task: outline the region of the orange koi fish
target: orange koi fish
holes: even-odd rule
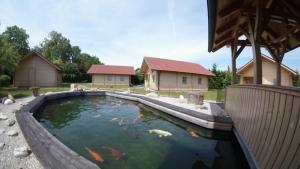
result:
[[[193,137],[199,137],[199,135],[197,131],[191,128],[187,128],[187,130],[191,135]]]
[[[112,155],[113,156],[117,159],[115,160],[123,160],[126,155],[126,153],[121,153],[115,149],[111,147],[102,146],[102,148],[110,152]]]
[[[103,163],[104,161],[103,157],[98,153],[86,147],[85,146],[86,152],[87,150],[90,155],[91,156],[97,161]]]

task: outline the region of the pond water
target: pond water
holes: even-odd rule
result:
[[[79,154],[95,163],[103,169],[237,169],[241,168],[245,169],[249,168],[244,156],[239,146],[232,133],[208,130],[168,115],[139,103],[108,96],[81,96],[51,101],[45,105],[36,113],[35,117],[45,128],[67,146]]]

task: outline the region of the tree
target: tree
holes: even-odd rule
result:
[[[136,75],[132,76],[131,82],[135,85],[139,85],[144,83],[144,75],[141,73],[139,68],[135,70],[135,74]]]
[[[63,62],[61,63],[65,63],[71,60],[73,56],[72,46],[71,45],[69,39],[66,38],[59,33],[55,31],[53,31],[49,33],[49,37],[44,39],[44,40],[41,45],[43,55],[49,59],[50,61],[59,60],[59,59]]]
[[[299,73],[300,72],[296,71],[296,76],[293,82],[293,85],[296,87],[300,87],[300,78]]]
[[[5,39],[3,36],[4,35],[0,35],[0,71],[0,75],[6,74],[11,76],[13,74],[18,63],[20,58],[17,56],[19,56],[17,52],[14,48],[14,46],[10,45]]]
[[[6,42],[16,50],[19,55],[19,57],[26,55],[30,50],[28,43],[28,40],[29,36],[24,29],[17,26],[10,26],[12,27],[7,27],[5,31],[2,34],[3,37]]]
[[[218,66],[214,63],[211,70],[210,71],[215,74],[215,76],[208,79],[209,84],[209,88],[212,89],[222,89],[231,84],[231,72],[229,67],[228,67],[227,71],[218,70],[217,67]]]

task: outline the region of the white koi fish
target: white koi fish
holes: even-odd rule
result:
[[[116,122],[120,119],[116,118],[113,118],[109,121],[114,122]]]
[[[160,138],[163,137],[172,136],[172,132],[171,134],[170,132],[158,129],[153,129],[148,131],[150,132],[148,133],[153,133],[157,134]]]
[[[101,117],[101,114],[96,114],[98,115],[93,116],[93,118],[97,118]]]

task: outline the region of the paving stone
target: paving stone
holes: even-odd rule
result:
[[[7,135],[10,136],[17,136],[18,134],[19,133],[15,130],[11,130],[7,132]]]
[[[20,146],[22,147],[15,148],[13,152],[13,153],[15,157],[22,158],[27,157],[30,153],[30,151],[27,146]]]
[[[12,119],[8,119],[7,122],[7,126],[13,126],[16,122],[16,120]]]

